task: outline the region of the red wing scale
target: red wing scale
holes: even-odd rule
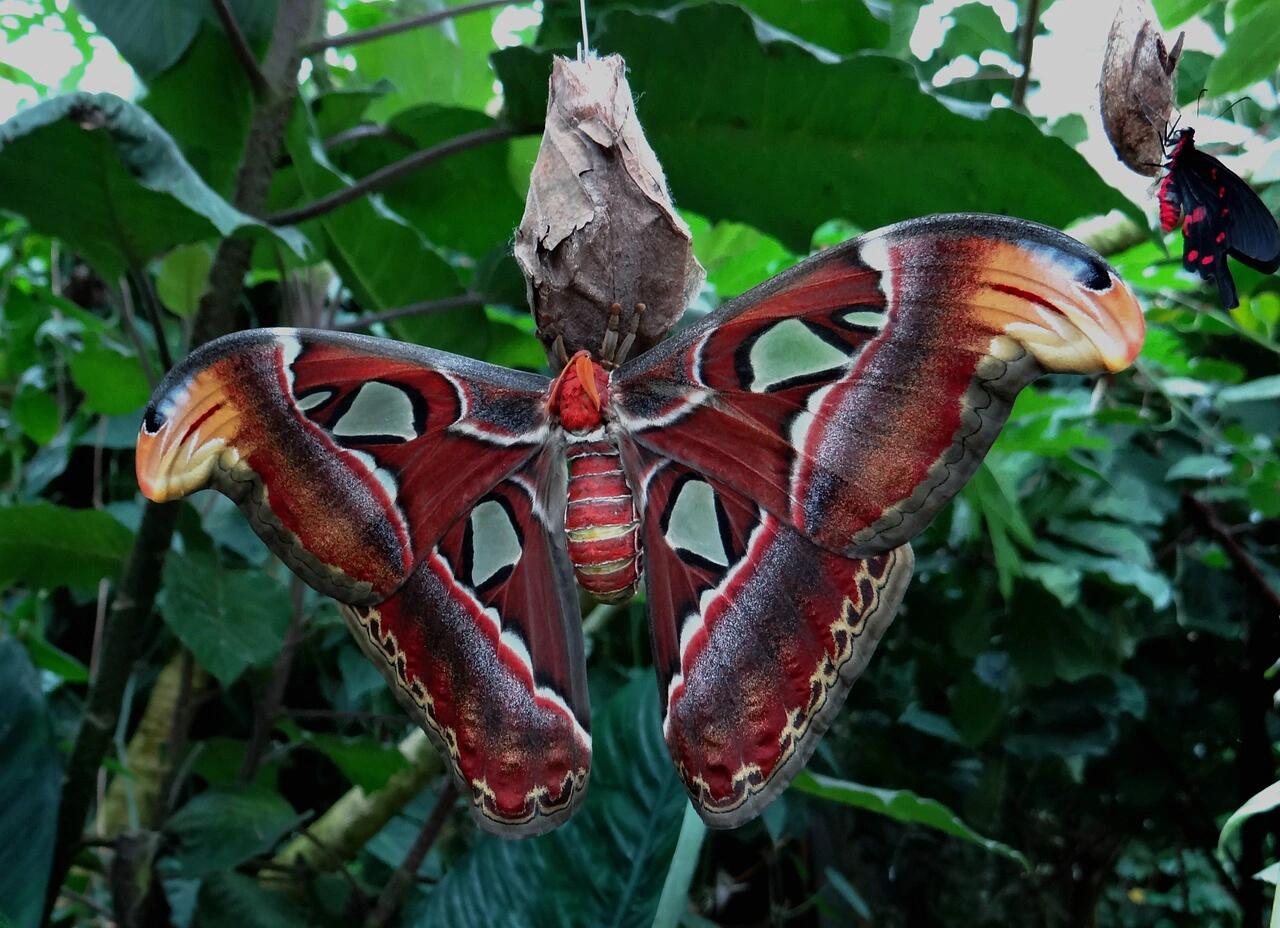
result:
[[[510,836],[542,833],[565,820],[585,790],[590,761],[589,708],[578,596],[563,539],[563,476],[556,487],[548,472],[565,467],[560,456],[547,452],[547,466],[526,467],[495,487],[444,535],[396,594],[376,607],[341,607],[361,647],[388,678],[403,705],[430,735],[473,801],[478,820],[486,829]],[[557,498],[547,488],[559,491],[559,506],[544,503]]]
[[[630,480],[643,489],[645,581],[662,710],[664,736],[681,777],[702,817],[714,827],[734,827],[755,817],[793,778],[808,760],[894,616],[912,573],[912,552],[906,545],[869,559],[849,559],[823,549],[740,494],[682,465],[633,446],[622,453]]]
[[[895,549],[920,532],[970,477],[995,439],[1019,390],[1042,372],[1111,372],[1127,366],[1141,347],[1144,328],[1140,307],[1112,270],[1090,250],[1055,230],[1014,219],[981,215],[952,215],[900,223],[821,253],[728,304],[615,372],[609,399],[618,428],[638,444],[733,489],[831,552],[868,558]]]
[[[212,485],[237,501],[267,545],[312,586],[342,603],[358,642],[376,661],[400,698],[436,741],[470,794],[481,826],[506,834],[532,834],[555,826],[580,798],[590,763],[589,716],[577,598],[563,538],[564,461],[555,444],[548,445],[547,379],[383,339],[296,330],[257,330],[229,336],[199,349],[168,375],[148,409],[138,443],[137,468],[140,486],[149,498],[163,502]]]

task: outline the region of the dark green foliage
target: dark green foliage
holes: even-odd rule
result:
[[[0,846],[0,924],[7,919],[15,925],[31,924],[39,916],[53,848],[53,832],[47,825],[57,815],[62,764],[36,670],[21,645],[11,640],[0,640],[0,753],[4,760],[0,768],[0,833],[7,838]]]
[[[1274,703],[1280,654],[1272,590],[1280,589],[1280,283],[1240,268],[1241,307],[1226,314],[1160,243],[1127,233],[1107,256],[1146,303],[1149,339],[1133,370],[1099,381],[1050,377],[1021,394],[1005,432],[969,486],[916,543],[918,568],[903,610],[802,778],[760,820],[734,832],[705,832],[688,809],[662,742],[642,602],[596,611],[586,622],[596,758],[586,805],[562,830],[513,843],[479,834],[455,801],[435,817],[443,772],[326,599],[290,596],[290,579],[228,500],[206,493],[168,511],[142,508],[131,455],[141,409],[162,367],[161,340],[180,355],[201,326],[201,297],[219,291],[239,326],[335,322],[531,370],[543,364],[510,250],[544,113],[549,56],[580,41],[576,3],[491,9],[308,58],[300,99],[279,109],[280,146],[256,178],[271,188],[264,216],[303,208],[415,152],[476,132],[483,141],[292,227],[275,228],[232,207],[251,123],[269,124],[208,0],[30,0],[0,18],[0,86],[46,96],[0,127],[0,926],[36,924],[50,863],[65,756],[86,730],[102,763],[68,773],[68,796],[110,795],[73,833],[58,924],[92,924],[131,894],[156,923],[234,928],[361,925],[432,821],[444,821],[396,900],[402,925],[927,925],[1259,928],[1280,857],[1274,791],[1280,734]],[[954,208],[1010,213],[1062,226],[1115,209],[1144,218],[1075,148],[1095,129],[1087,105],[1049,120],[1008,106],[1022,48],[1002,5],[969,1],[948,13],[927,61],[909,51],[922,3],[913,0],[591,0],[592,43],[626,55],[638,110],[709,274],[692,312],[704,312],[820,248],[886,222]],[[1186,50],[1177,94],[1191,120],[1201,88],[1233,96],[1276,75],[1275,3],[1154,0],[1166,28],[1199,16],[1224,44]],[[96,51],[88,19],[147,84],[137,104],[75,91]],[[459,4],[443,0],[324,1],[323,28],[364,29]],[[41,83],[6,53],[50,27],[83,57],[56,86]],[[1256,93],[1225,114],[1254,155],[1275,132],[1274,95]],[[272,34],[276,3],[232,0],[230,8],[260,59]],[[229,236],[249,236],[249,276],[219,283]],[[1032,88],[1077,81],[1091,95],[1097,74],[1032,67]],[[111,616],[140,603],[129,642],[110,641]],[[976,63],[979,79],[932,85],[959,58]],[[1280,209],[1280,189],[1265,165],[1253,177],[1267,203]],[[1094,0],[1058,0],[1052,15],[1097,16]],[[166,564],[151,550],[177,521]],[[377,324],[367,316],[409,306],[418,312]],[[146,578],[121,578],[134,549]],[[1230,99],[1215,95],[1200,110],[1221,115]],[[476,305],[429,310],[466,294]]]

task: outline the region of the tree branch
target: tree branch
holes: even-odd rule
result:
[[[110,610],[104,635],[98,674],[89,688],[83,718],[67,764],[59,810],[55,847],[43,920],[47,922],[76,851],[95,790],[98,769],[115,733],[125,686],[142,643],[150,639],[149,628],[154,598],[159,586],[162,567],[179,511],[176,503],[146,505],[136,538]]]
[[[296,78],[300,59],[297,49],[311,33],[319,5],[315,0],[281,0],[271,45],[262,64],[262,73],[274,90],[272,94],[255,108],[237,178],[233,205],[242,212],[258,217],[265,205],[277,157],[283,146],[284,135],[297,91]],[[233,329],[234,312],[251,259],[253,243],[244,237],[232,237],[220,242],[210,274],[209,286],[201,300],[192,333],[192,344],[198,345]]]
[[[271,94],[271,87],[259,66],[257,59],[238,25],[226,0],[211,0],[214,9],[225,31],[234,53],[251,84],[256,97],[260,100],[265,100]]]
[[[363,43],[436,23],[462,15],[511,4],[514,0],[479,0],[468,4],[463,4],[359,31],[345,33],[335,36],[328,36],[309,42],[302,46],[302,56],[307,57],[320,53],[329,48],[338,48]]]
[[[1219,543],[1235,567],[1240,578],[1253,592],[1256,597],[1267,604],[1267,610],[1273,615],[1280,614],[1280,595],[1269,583],[1254,560],[1240,544],[1212,507],[1188,493],[1183,496],[1184,510],[1192,524],[1204,535]]]
[[[289,225],[315,218],[337,209],[386,186],[441,158],[487,144],[509,139],[527,133],[524,129],[508,127],[494,127],[463,134],[440,144],[424,149],[383,167],[350,185],[304,206],[270,215],[265,220],[274,225]]]
[[[430,314],[468,306],[483,305],[485,299],[479,294],[465,293],[460,295],[434,300],[424,301],[360,317],[350,322],[334,325],[333,329],[339,331],[358,331],[365,330],[378,323],[391,321],[405,317]]]
[[[409,892],[417,882],[417,875],[422,863],[438,836],[459,794],[451,778],[447,779],[438,796],[437,801],[431,813],[404,859],[388,880],[374,907],[364,921],[364,928],[385,928],[391,924]]]
[[[360,849],[441,772],[444,763],[421,729],[416,728],[400,743],[399,748],[410,764],[409,768],[395,773],[382,789],[368,794],[360,787],[353,787],[308,827],[305,833],[294,838],[275,856],[274,861],[283,866],[301,865],[324,872],[335,870],[345,862],[354,859]]]
[[[117,588],[103,636],[99,673],[89,685],[84,715],[73,745],[64,778],[55,843],[42,921],[47,922],[69,871],[93,799],[98,770],[117,726],[125,686],[143,644],[152,639],[153,605],[179,510],[177,505],[148,503],[143,509],[140,526]],[[257,105],[236,182],[235,205],[244,212],[257,213],[265,202],[276,155],[282,145],[284,130],[295,93],[299,45],[311,32],[319,6],[317,0],[280,0],[272,40],[262,67],[263,76],[277,89],[274,100]],[[251,245],[239,239],[223,241],[210,274],[210,291],[202,298],[193,329],[193,341],[198,344],[229,331],[251,253]]]
[[[1025,109],[1025,99],[1030,79],[1032,58],[1034,43],[1039,24],[1040,0],[1027,0],[1027,8],[1022,27],[1019,58],[1022,72],[1015,78],[1012,94],[1012,106],[1017,109]]]
[[[394,142],[411,150],[417,150],[418,145],[410,136],[389,126],[367,123],[354,126],[323,140],[322,145],[326,151],[363,139],[383,139]]]

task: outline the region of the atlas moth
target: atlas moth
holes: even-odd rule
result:
[[[294,329],[247,330],[206,344],[168,374],[148,406],[137,444],[137,477],[148,499],[171,500],[212,485],[236,501],[269,548],[315,589],[336,599],[357,641],[446,758],[481,827],[509,836],[541,833],[566,820],[584,795],[591,765],[590,723],[578,585],[606,600],[623,599],[644,582],[665,741],[689,795],[708,825],[731,828],[756,816],[805,764],[892,620],[913,571],[910,541],[967,482],[995,439],[1019,390],[1043,372],[1118,372],[1138,355],[1145,328],[1135,297],[1096,253],[1060,232],[1016,219],[975,214],[939,216],[896,224],[819,253],[634,357],[624,357],[629,339],[610,336],[606,351],[574,353],[555,379],[378,338]]]

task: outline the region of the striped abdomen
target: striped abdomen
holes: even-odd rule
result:
[[[626,599],[634,593],[639,576],[638,521],[632,494],[622,472],[618,451],[609,440],[586,440],[570,435],[567,453],[569,472],[566,528],[570,557],[580,586],[604,602],[614,602]]]

